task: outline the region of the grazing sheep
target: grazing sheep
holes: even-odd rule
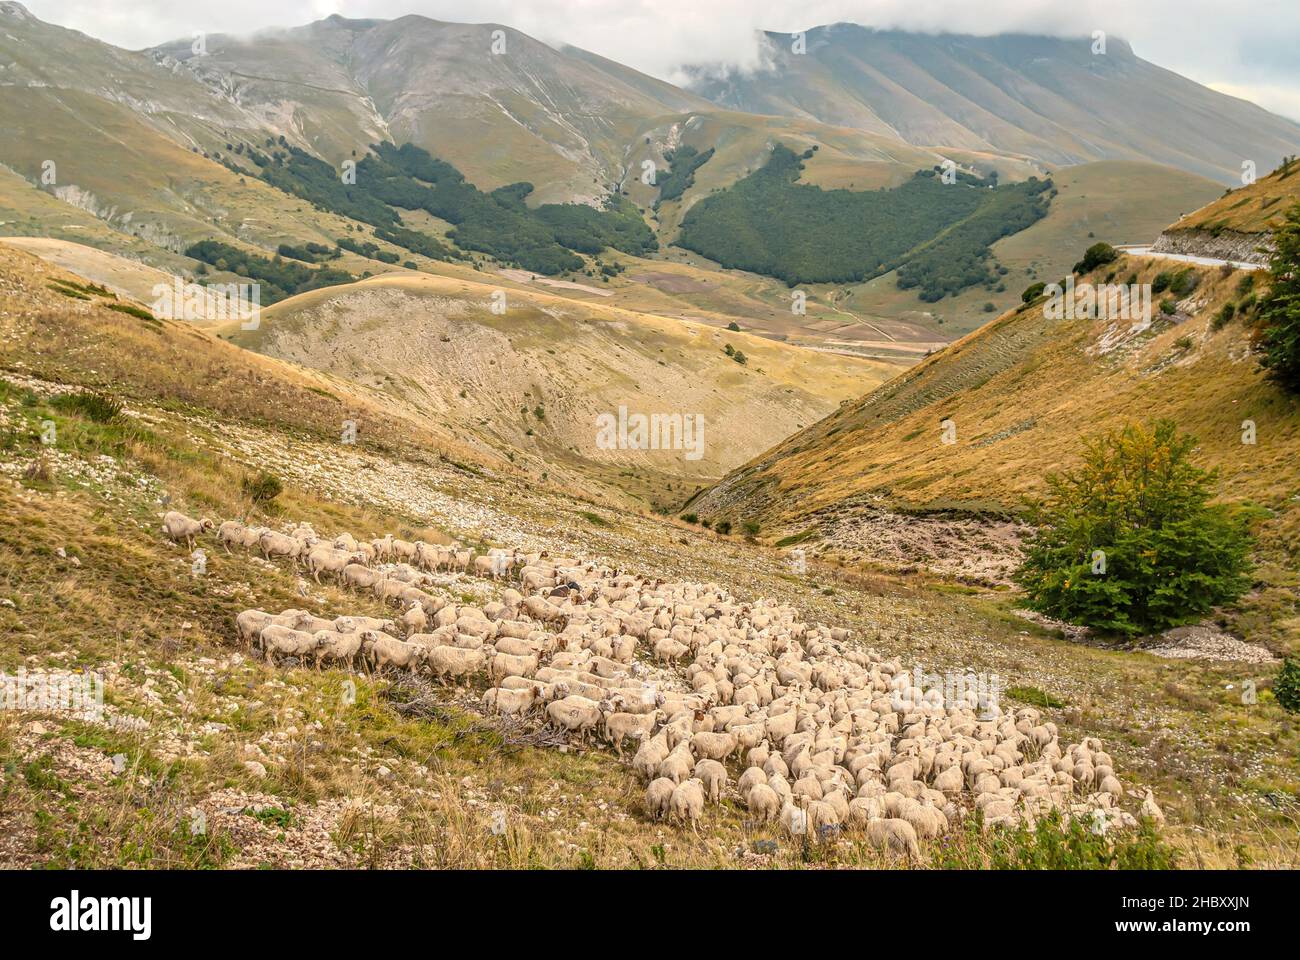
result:
[[[454,646],[438,646],[428,650],[426,660],[435,675],[441,678],[460,678],[474,675],[486,667],[487,659],[482,649],[470,649]]]
[[[636,714],[625,712],[612,712],[605,715],[604,722],[604,732],[606,740],[614,746],[618,757],[622,760],[623,754],[622,743],[627,739],[633,739],[640,742],[650,737],[657,723],[656,714]]]
[[[403,634],[407,636],[418,633],[422,633],[428,625],[428,617],[419,600],[412,600],[407,610],[397,618],[397,622],[401,626]]]
[[[426,649],[416,644],[410,644],[375,630],[362,630],[361,634],[373,669],[377,671],[389,666],[394,666],[400,669],[414,669],[425,659]]]
[[[301,556],[306,546],[303,542],[284,534],[269,530],[264,530],[259,537],[258,544],[263,554],[264,558],[269,560],[273,557],[285,557],[297,561]]]
[[[291,656],[301,658],[314,651],[316,644],[315,636],[311,633],[271,623],[263,627],[260,633],[264,656],[267,662],[274,664],[274,655]]]
[[[695,827],[702,815],[705,801],[704,788],[700,780],[692,778],[678,785],[673,791],[669,804],[671,816],[682,824],[688,823]]]
[[[363,649],[364,631],[341,633],[331,629],[322,629],[313,634],[317,642],[317,646],[314,652],[316,666],[318,670],[323,659],[336,661],[346,666],[349,670],[353,669],[355,658]]]
[[[273,621],[272,615],[261,610],[246,610],[237,615],[236,620],[237,633],[240,639],[247,648],[259,640],[262,629]]]
[[[889,850],[906,855],[909,859],[919,860],[920,854],[916,831],[910,823],[901,819],[892,818],[873,820],[867,823],[865,832],[868,840],[879,850]]]
[[[578,735],[580,742],[585,742],[587,734],[596,728],[601,719],[601,712],[598,703],[576,695],[570,695],[547,705],[546,712],[548,722],[554,727],[564,732]]]
[[[200,536],[203,531],[213,529],[214,525],[212,520],[205,518],[194,520],[177,511],[169,511],[163,516],[162,525],[162,531],[170,539],[175,542],[184,539],[189,550],[193,552],[196,537]]]
[[[752,816],[761,822],[777,819],[781,811],[782,803],[781,799],[774,789],[768,783],[757,783],[750,788],[746,797],[747,808]]]
[[[694,777],[702,783],[709,800],[715,803],[719,802],[728,779],[725,767],[717,761],[705,758],[698,761],[694,769]]]
[[[483,702],[486,710],[504,715],[523,716],[530,712],[542,698],[542,689],[535,684],[521,689],[510,689],[499,687],[490,688],[484,695]]]
[[[678,785],[666,778],[659,778],[652,781],[647,787],[645,794],[644,806],[646,814],[653,820],[663,820],[670,812],[672,798]]]
[[[489,678],[496,683],[508,676],[517,676],[532,677],[536,672],[539,665],[537,655],[518,656],[505,653],[497,653],[489,663]]]

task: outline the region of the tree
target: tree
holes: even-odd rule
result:
[[[1086,249],[1083,259],[1074,265],[1073,274],[1084,274],[1104,264],[1113,262],[1118,258],[1118,253],[1109,243],[1099,242]]]
[[[1154,632],[1197,619],[1213,607],[1236,600],[1248,587],[1250,537],[1243,518],[1226,506],[1209,504],[1217,475],[1190,462],[1195,438],[1178,434],[1172,421],[1158,421],[1152,426],[1131,423],[1119,431],[1085,441],[1082,467],[1047,477],[1049,493],[1035,508],[1033,519],[1040,530],[1029,542],[1025,561],[1017,576],[1033,609],[1064,620],[1122,634]]]
[[[1300,392],[1300,203],[1296,203],[1288,212],[1285,224],[1274,233],[1275,250],[1271,256],[1269,269],[1270,287],[1259,297],[1255,344],[1260,353],[1260,363],[1272,379],[1291,392]]]

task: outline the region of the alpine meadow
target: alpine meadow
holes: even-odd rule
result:
[[[1283,919],[1275,873],[1300,868],[1300,121],[1300,8],[1270,1],[1249,12],[1200,1],[897,4],[367,0],[310,3],[0,0],[0,861],[15,929],[180,943],[220,896],[239,931],[276,944],[370,945],[384,880],[483,883],[452,894],[493,904],[533,892],[536,870],[561,870],[584,937],[625,933],[644,911],[675,918],[679,882],[701,935],[749,916],[760,876],[823,916],[857,923],[862,899],[917,932],[969,936],[928,923],[945,905],[978,901],[980,929],[1021,934],[1166,932],[1238,937]],[[266,901],[286,883],[352,901],[326,924]],[[599,872],[645,887],[624,907]],[[726,893],[698,870],[730,872]]]

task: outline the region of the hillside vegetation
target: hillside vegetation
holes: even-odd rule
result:
[[[804,161],[812,158],[815,147],[800,155],[777,143],[764,167],[726,190],[702,199],[683,218],[678,244],[719,262],[723,266],[774,276],[788,283],[858,282],[900,267],[899,287],[921,287],[922,300],[936,300],[994,276],[985,264],[991,243],[1034,222],[1046,213],[1045,193],[1052,183],[1033,178],[1022,184],[1000,187],[963,173],[950,185],[933,170],[920,171],[902,186],[874,191],[827,190],[798,182]]]

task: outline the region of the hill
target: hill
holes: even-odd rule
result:
[[[1292,156],[1270,173],[1248,185],[1226,191],[1217,199],[1180,218],[1161,234],[1153,249],[1158,252],[1233,260],[1237,262],[1264,264],[1273,248],[1270,233],[1283,222],[1287,210],[1300,199],[1300,165]]]
[[[1149,330],[1136,330],[1130,320],[1050,319],[1041,299],[1007,313],[743,466],[689,505],[703,517],[759,524],[769,538],[800,537],[806,549],[856,562],[875,561],[1005,577],[1016,552],[1015,518],[1027,497],[1043,492],[1045,474],[1069,465],[1078,456],[1080,436],[1114,429],[1130,419],[1169,418],[1200,439],[1197,460],[1220,472],[1219,495],[1226,500],[1255,504],[1265,512],[1259,526],[1266,587],[1243,615],[1251,630],[1281,651],[1300,645],[1300,621],[1288,614],[1300,524],[1295,498],[1300,478],[1293,452],[1300,437],[1300,405],[1263,378],[1249,350],[1247,320],[1217,320],[1222,305],[1246,300],[1255,278],[1246,272],[1125,257],[1078,281],[1144,284],[1182,270],[1182,293],[1156,293],[1173,311],[1156,310]],[[901,542],[881,533],[894,510],[944,520],[913,542]],[[1257,425],[1258,443],[1244,444],[1245,420]],[[955,430],[955,442],[944,442],[947,429]]]
[[[1238,181],[1242,157],[1253,157],[1261,169],[1270,169],[1300,144],[1300,126],[1244,101],[1213,91],[1139,58],[1124,40],[1107,36],[1104,54],[1093,54],[1093,40],[1007,34],[987,37],[875,30],[844,22],[806,31],[804,51],[795,52],[791,35],[765,33],[766,62],[761,70],[718,77],[698,68],[692,90],[729,109],[805,118],[897,137],[909,143],[995,152],[1031,158],[1052,167],[1102,159],[1146,160],[1181,168],[1224,183]]]
[[[868,385],[885,381],[899,365],[792,347],[743,332],[574,300],[541,290],[492,285],[486,278],[464,279],[407,273],[309,292],[266,309],[258,330],[228,332],[239,344],[363,385],[472,444],[479,445],[535,473],[548,472],[578,482],[585,476],[628,491],[656,507],[684,500],[695,484],[712,481],[787,433],[815,420]],[[699,450],[605,449],[598,446],[597,417],[617,414],[621,406],[632,413],[703,417],[704,430]],[[741,365],[726,351],[728,345],[745,356]]]

